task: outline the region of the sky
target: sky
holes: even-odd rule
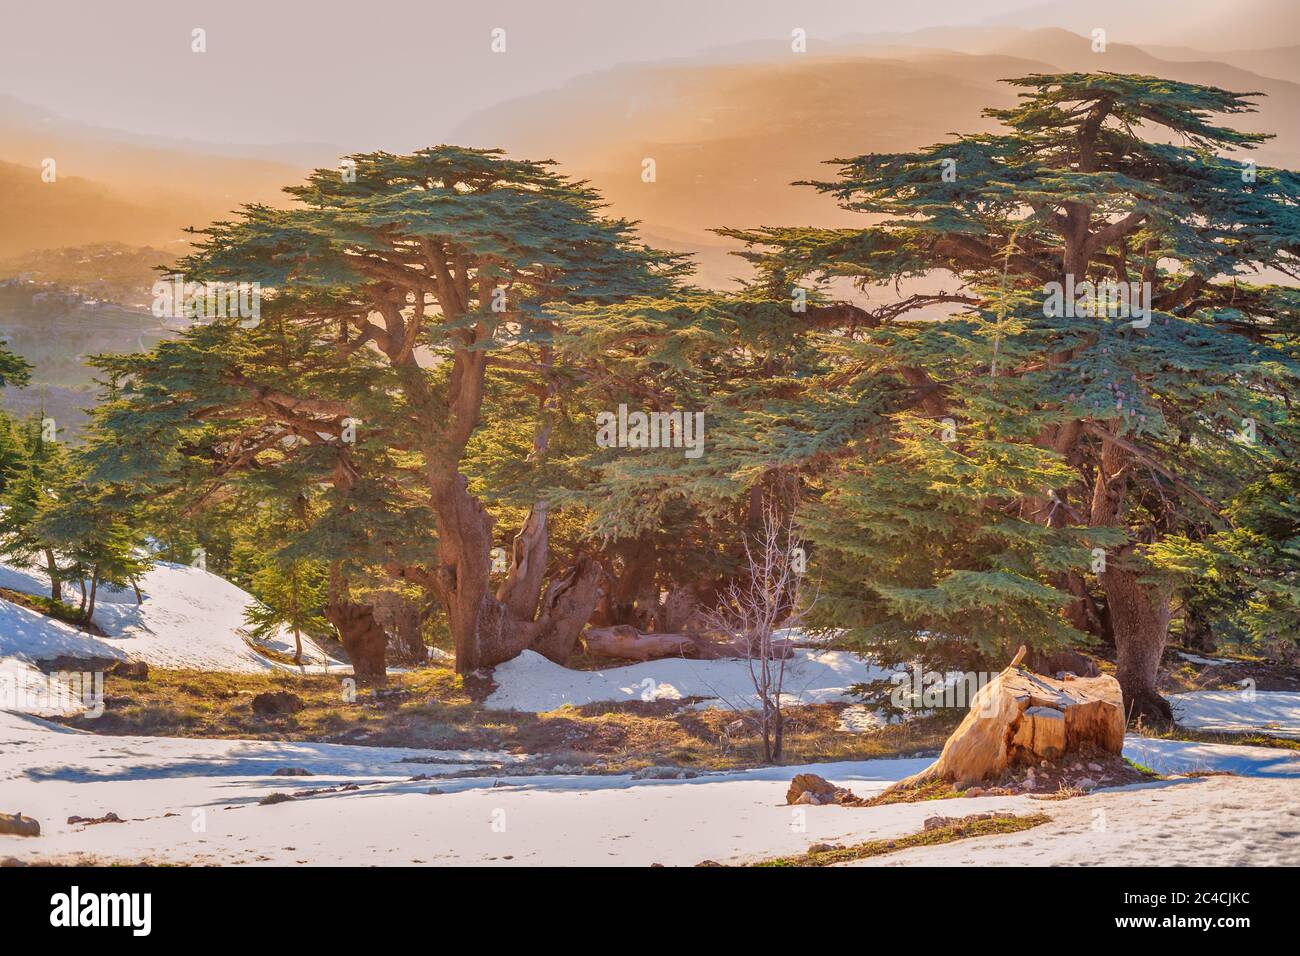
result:
[[[555,87],[576,76],[627,62],[654,61],[750,41],[771,41],[774,51],[788,51],[792,28],[806,29],[810,48],[820,39],[969,23],[1025,8],[1026,0],[698,0],[338,0],[133,0],[128,4],[89,0],[6,3],[0,23],[0,91],[74,120],[145,134],[223,143],[346,143],[351,148],[412,148],[447,137],[459,121],[479,108],[519,95]],[[192,53],[192,30],[206,30],[206,53]],[[505,53],[492,52],[492,30],[505,29]]]

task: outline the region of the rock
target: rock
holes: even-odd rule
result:
[[[926,832],[945,827],[954,822],[954,818],[939,816],[934,816],[925,819],[923,827]]]
[[[810,846],[807,851],[808,854],[813,854],[831,852],[844,849],[844,845],[836,845],[825,843],[817,843]]]
[[[294,796],[290,794],[279,792],[274,792],[260,799],[259,805],[273,805],[294,800]]]
[[[446,792],[436,787],[432,787],[425,791],[427,795],[442,795]]]
[[[90,825],[106,823],[120,823],[125,822],[114,812],[109,812],[103,816],[98,818],[91,818],[79,816],[71,816],[67,818],[67,824],[71,825],[80,824]]]
[[[818,805],[818,802],[811,791],[806,791],[793,801],[793,805]]]
[[[0,868],[15,867],[24,867],[28,865],[26,862],[10,855],[6,857],[0,858]]]
[[[978,787],[973,787],[965,791],[964,796],[974,798],[984,796],[986,792],[984,788]]]
[[[300,777],[313,776],[312,772],[302,767],[281,767],[272,772],[271,776],[287,776]]]
[[[686,779],[698,776],[698,772],[676,767],[666,766],[649,766],[636,771],[632,775],[632,779],[640,780],[647,779]]]
[[[149,675],[149,668],[147,662],[136,660],[122,660],[117,662],[107,671],[110,675],[134,679],[147,679]]]
[[[14,814],[0,813],[0,834],[30,837],[39,836],[41,831],[39,822],[18,812]]]
[[[1077,781],[1076,785],[1079,789],[1088,790],[1095,789],[1097,785],[1096,781],[1090,778],[1084,777]]]
[[[294,713],[303,709],[305,705],[301,698],[291,692],[280,691],[278,692],[266,692],[256,695],[252,700],[251,704],[253,712],[259,716],[280,716]]]
[[[787,792],[787,804],[793,804],[807,802],[818,804],[831,803],[834,799],[836,787],[828,781],[818,775],[810,773],[800,773],[794,777]],[[803,801],[799,798],[805,794],[811,794],[811,801]]]
[[[1087,765],[1089,770],[1100,773],[1105,769],[1100,765],[1096,763],[1091,762]]]

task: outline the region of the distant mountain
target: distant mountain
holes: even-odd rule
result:
[[[809,189],[789,186],[795,180],[834,178],[828,159],[914,148],[964,133],[993,129],[981,110],[1014,103],[1017,92],[999,80],[1031,73],[1081,69],[1147,73],[1266,94],[1259,114],[1231,118],[1240,128],[1280,134],[1255,156],[1262,162],[1300,168],[1300,86],[1210,59],[1167,61],[1131,45],[1111,41],[1104,54],[1092,53],[1090,38],[1058,29],[1030,31],[993,27],[973,30],[931,30],[905,36],[850,38],[809,47],[824,52],[754,59],[754,44],[732,49],[723,63],[696,59],[628,66],[580,78],[561,88],[510,101],[474,115],[455,131],[454,140],[471,145],[501,146],[518,155],[559,160],[565,170],[591,180],[610,201],[612,212],[642,221],[642,235],[676,250],[696,253],[703,282],[722,286],[745,269],[710,227],[817,223],[833,225],[862,222]],[[655,183],[642,181],[643,160],[655,160]],[[969,53],[935,47],[960,42]]]
[[[1150,43],[1193,47],[1207,52],[1275,47],[1280,39],[1300,36],[1300,5],[1293,0],[1107,0],[1090,0],[1086,4],[1074,0],[1050,0],[992,18],[987,22],[1022,28],[1056,27],[1087,35],[1095,28],[1104,28],[1111,41],[1143,45]]]
[[[246,146],[199,143],[146,136],[74,122],[8,96],[0,95],[0,207],[7,213],[0,221],[0,258],[31,250],[106,241],[167,246],[183,240],[185,227],[206,225],[248,202],[285,204],[282,187],[300,181],[310,167],[334,164],[340,152],[326,144],[287,144],[283,146]],[[43,182],[40,173],[45,159],[54,159],[58,178],[52,183]]]
[[[1264,49],[1216,51],[1212,54],[1214,60],[1250,71],[1259,75],[1300,83],[1300,45]],[[1205,51],[1179,47],[1170,47],[1144,44],[1143,48],[1149,53],[1162,59],[1172,61],[1203,60],[1207,55]]]

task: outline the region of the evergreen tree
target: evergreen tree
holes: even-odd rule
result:
[[[292,210],[247,206],[238,219],[205,229],[199,249],[177,267],[192,281],[261,283],[261,323],[214,320],[142,355],[101,360],[114,390],[99,419],[107,437],[96,449],[97,479],[166,491],[193,486],[201,473],[211,489],[269,470],[286,472],[286,485],[320,482],[333,488],[335,508],[320,519],[319,535],[334,534],[330,616],[344,637],[372,629],[374,616],[347,599],[343,541],[355,535],[383,554],[377,563],[392,576],[435,592],[447,610],[461,671],[497,663],[530,646],[559,660],[569,653],[596,600],[599,570],[583,557],[548,583],[548,503],[535,502],[515,543],[510,567],[495,594],[489,589],[494,520],[468,486],[462,463],[482,418],[489,373],[517,372],[545,409],[564,382],[549,345],[557,324],[542,308],[550,302],[603,301],[669,289],[677,261],[636,244],[628,222],[602,218],[597,194],[542,164],[509,160],[499,152],[437,147],[406,156],[377,153],[354,155],[355,176],[322,169],[288,192],[299,202]],[[529,438],[534,459],[548,453],[544,427]],[[437,538],[411,533],[432,520]],[[383,670],[369,661],[358,669]]]
[[[1007,128],[909,152],[838,160],[840,179],[811,185],[879,221],[862,229],[766,229],[726,232],[745,241],[770,294],[789,295],[793,284],[830,292],[849,279],[865,293],[925,277],[927,283],[876,308],[844,306],[844,321],[826,345],[837,366],[820,380],[830,394],[851,399],[867,391],[891,397],[884,428],[867,428],[842,444],[840,465],[819,479],[818,506],[806,511],[827,583],[818,611],[871,645],[912,650],[973,641],[977,647],[1081,638],[1084,631],[1114,639],[1129,714],[1168,717],[1169,708],[1154,686],[1170,623],[1172,593],[1185,570],[1159,544],[1180,537],[1217,548],[1233,517],[1226,505],[1277,460],[1295,455],[1290,406],[1296,390],[1297,290],[1245,279],[1259,269],[1297,275],[1300,182],[1295,174],[1225,158],[1220,151],[1252,149],[1266,137],[1214,124],[1214,116],[1251,110],[1250,95],[1149,77],[1102,73],[1027,77],[1010,81],[1027,91],[1014,109],[986,111]]]
[[[19,567],[43,567],[50,580],[52,600],[62,600],[62,584],[72,572],[60,564],[52,541],[39,522],[40,517],[56,505],[59,492],[71,479],[73,468],[65,447],[46,427],[43,417],[38,417],[12,429],[6,419],[5,430],[8,465],[4,473],[3,490],[0,494],[0,554]]]

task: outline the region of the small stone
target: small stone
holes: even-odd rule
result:
[[[945,827],[953,822],[952,818],[941,816],[934,816],[925,819],[924,824],[924,829],[926,832]]]
[[[442,795],[446,792],[436,787],[432,787],[425,791],[427,795]]]
[[[836,848],[829,843],[817,843],[810,846],[807,851],[808,854],[813,854],[830,852]]]
[[[1079,789],[1088,790],[1094,789],[1097,785],[1096,781],[1087,777],[1085,777],[1078,780],[1076,785]]]
[[[632,773],[632,779],[640,780],[645,779],[687,779],[698,775],[695,771],[669,766],[649,766]]]
[[[312,772],[303,767],[282,767],[272,771],[272,776],[289,776],[298,777],[313,776]]]
[[[966,791],[964,795],[972,798],[984,796],[986,792],[984,788],[978,787],[972,787]]]
[[[1102,772],[1104,768],[1100,764],[1090,762],[1087,766],[1091,770],[1098,773]]]
[[[107,672],[112,675],[134,679],[147,679],[149,675],[149,668],[147,662],[132,660],[122,660],[115,663]]]
[[[266,692],[256,695],[251,702],[252,711],[259,716],[280,716],[294,713],[303,709],[305,705],[301,698],[291,692]]]
[[[280,792],[274,792],[264,797],[259,801],[259,805],[273,805],[294,800],[293,795]]]

